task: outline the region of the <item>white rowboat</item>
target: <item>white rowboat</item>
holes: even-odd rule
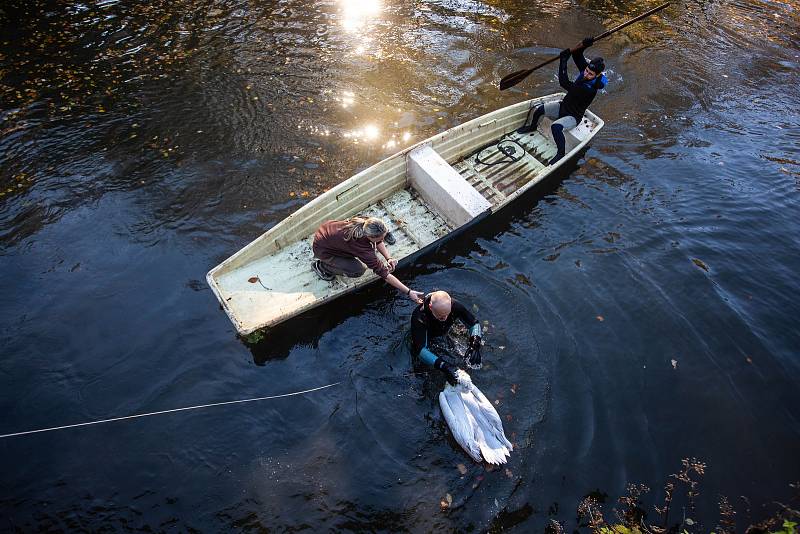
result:
[[[551,167],[546,164],[557,152],[550,133],[550,120],[542,116],[537,131],[520,135],[515,131],[522,126],[531,107],[563,98],[563,92],[522,102],[492,112],[450,129],[405,149],[349,178],[305,205],[206,274],[208,283],[240,335],[246,335],[263,328],[270,327],[379,279],[371,270],[357,279],[338,277],[332,282],[320,280],[311,267],[313,234],[326,220],[339,220],[358,215],[379,217],[387,223],[396,240],[389,250],[401,267],[473,223],[502,208],[543,180],[582,150],[605,123],[588,109],[576,128],[565,132],[567,155]]]

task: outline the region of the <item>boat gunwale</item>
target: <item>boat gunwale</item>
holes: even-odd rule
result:
[[[353,186],[375,177],[366,175],[397,158],[403,157],[416,148],[429,144],[435,149],[435,143],[450,135],[461,133],[456,130],[461,129],[465,131],[485,126],[505,115],[512,115],[511,109],[517,107],[533,107],[535,104],[563,98],[565,93],[561,92],[521,101],[477,117],[413,144],[400,151],[389,156],[355,174],[302,206],[212,269],[206,275],[206,280],[240,336],[245,336],[259,330],[269,328],[321,305],[332,299],[348,294],[378,280],[378,276],[371,273],[349,287],[328,294],[294,310],[290,315],[283,314],[257,326],[245,327],[243,321],[239,319],[224,298],[216,277],[221,276],[220,272],[264,241],[295,223],[298,217],[314,210],[332,197],[350,190]],[[572,148],[561,160],[525,184],[465,224],[452,230],[419,249],[398,259],[398,269],[408,265],[422,255],[440,246],[445,242],[505,207],[525,193],[543,182],[582,150],[604,126],[605,122],[587,108],[584,116],[590,119],[594,125],[589,135]],[[408,187],[409,179],[406,172],[404,187]],[[370,187],[367,191],[372,191],[376,187]],[[389,194],[395,192],[393,187]]]

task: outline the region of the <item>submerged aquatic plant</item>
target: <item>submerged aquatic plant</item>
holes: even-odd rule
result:
[[[663,504],[654,506],[656,514],[653,522],[649,522],[642,497],[651,490],[643,484],[628,484],[626,495],[618,499],[619,508],[614,508],[615,522],[608,522],[604,516],[601,499],[594,493],[584,498],[577,507],[577,529],[586,528],[597,534],[705,534],[710,531],[703,527],[702,522],[694,519],[696,499],[700,495],[699,488],[700,478],[705,474],[706,464],[696,459],[683,459],[680,471],[669,476],[664,488]],[[743,496],[742,501],[748,504],[747,515],[749,524],[742,532],[749,534],[798,534],[797,528],[800,511],[777,501],[778,510],[766,519],[754,524],[749,517],[749,504]],[[714,534],[732,534],[737,532],[736,523],[737,511],[726,496],[719,496],[719,517],[716,528],[709,532]],[[681,518],[670,523],[670,512],[678,498],[683,501]],[[546,530],[550,532],[564,532],[564,526],[552,521]],[[795,493],[794,500],[800,500],[800,483],[790,484]]]

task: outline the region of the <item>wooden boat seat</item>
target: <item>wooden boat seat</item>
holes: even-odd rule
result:
[[[480,214],[491,208],[491,204],[465,179],[451,166],[429,145],[425,145],[412,150],[407,157],[407,175],[413,188],[417,191],[424,200],[456,227],[462,226]]]

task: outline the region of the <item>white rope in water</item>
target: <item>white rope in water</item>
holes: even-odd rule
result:
[[[207,404],[166,410],[126,416],[82,423],[25,431],[0,435],[0,439],[18,436],[52,431],[111,422],[129,419],[139,418],[162,414],[226,405],[259,401],[300,395],[324,389],[340,384],[340,382],[334,383],[306,390],[283,394],[263,397]]]

